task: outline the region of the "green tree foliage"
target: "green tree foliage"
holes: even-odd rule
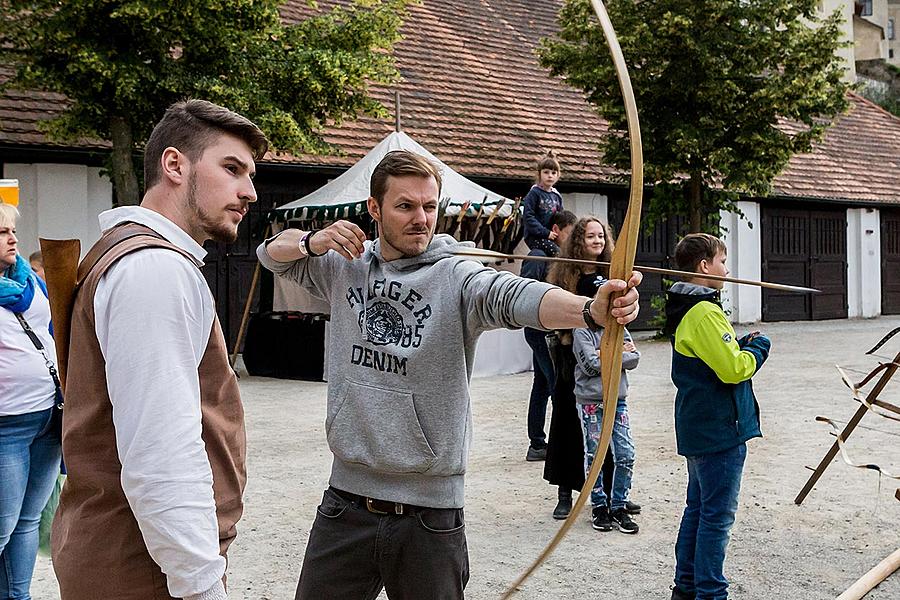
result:
[[[7,87],[61,92],[71,101],[66,112],[47,124],[47,133],[56,139],[98,138],[112,141],[111,171],[120,204],[136,204],[140,197],[133,157],[169,104],[189,96],[220,103],[256,121],[277,149],[291,153],[327,151],[321,132],[322,125],[365,114],[383,115],[385,109],[368,95],[368,84],[394,82],[398,76],[390,50],[399,37],[400,24],[409,0],[356,0],[323,13],[310,1],[310,19],[286,25],[279,16],[279,0],[73,0],[0,0],[5,19],[0,27],[1,59],[17,68]]]
[[[774,179],[794,153],[810,151],[811,144],[821,137],[834,116],[846,110],[848,85],[842,81],[843,68],[834,51],[841,47],[839,13],[820,17],[814,0],[608,0],[607,7],[628,64],[640,115],[647,180],[655,185],[648,221],[675,214],[690,216],[690,231],[700,231],[707,215],[717,215],[720,209],[737,211],[734,201],[742,194],[766,195]],[[610,132],[600,143],[606,161],[624,170],[630,166],[625,112],[611,59],[600,28],[588,0],[567,0],[559,14],[560,30],[557,38],[542,40],[538,53],[541,64],[583,92],[599,114],[609,123]]]

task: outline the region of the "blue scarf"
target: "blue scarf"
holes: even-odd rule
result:
[[[24,313],[31,305],[35,291],[36,284],[47,297],[47,291],[44,283],[33,272],[28,262],[23,259],[21,255],[16,255],[16,263],[0,275],[0,306],[15,313]]]

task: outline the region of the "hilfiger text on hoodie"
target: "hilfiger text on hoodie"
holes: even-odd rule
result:
[[[351,310],[359,308],[358,325],[366,340],[374,346],[398,346],[402,348],[418,348],[422,342],[422,333],[433,312],[430,304],[423,301],[423,295],[400,281],[383,278],[374,280],[367,294],[359,287],[349,287],[345,297]],[[407,376],[407,358],[395,355],[381,349],[354,344],[351,353],[351,363],[381,371]],[[408,311],[406,320],[398,308]]]

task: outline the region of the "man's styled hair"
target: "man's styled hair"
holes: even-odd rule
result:
[[[38,263],[43,265],[43,259],[41,251],[35,251],[29,255],[29,263]]]
[[[250,147],[255,161],[261,159],[268,148],[268,141],[263,132],[250,120],[228,109],[204,100],[191,99],[171,104],[161,120],[154,128],[145,146],[144,159],[144,173],[145,189],[149,189],[158,183],[162,176],[160,162],[164,150],[168,147],[174,147],[187,156],[193,164],[200,160],[205,149],[215,142],[222,134],[230,134],[244,141]]]
[[[537,172],[539,177],[541,171],[545,169],[556,170],[554,171],[561,172],[560,165],[553,150],[548,150],[546,154],[537,161]]]
[[[406,150],[398,150],[387,153],[373,171],[370,180],[370,194],[381,207],[388,185],[389,177],[415,176],[427,178],[432,176],[437,183],[439,196],[442,185],[442,178],[439,168],[425,157]]]
[[[713,235],[705,233],[691,233],[680,240],[674,249],[674,257],[677,269],[685,271],[696,272],[699,264],[703,260],[711,261],[720,251],[727,252],[726,246],[723,241]]]
[[[19,214],[17,208],[13,205],[0,202],[0,227],[9,228],[15,228],[17,218]]]
[[[555,225],[561,230],[568,226],[574,225],[577,222],[578,218],[573,212],[566,210],[561,210],[552,214],[549,221],[549,226],[551,227]]]

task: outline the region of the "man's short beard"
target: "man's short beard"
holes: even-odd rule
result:
[[[218,242],[233,243],[237,240],[237,228],[232,229],[220,221],[216,221],[204,210],[198,206],[196,198],[197,190],[196,173],[192,172],[189,177],[189,182],[188,195],[186,201],[187,206],[196,218],[195,226],[201,230],[205,235],[208,238]]]

